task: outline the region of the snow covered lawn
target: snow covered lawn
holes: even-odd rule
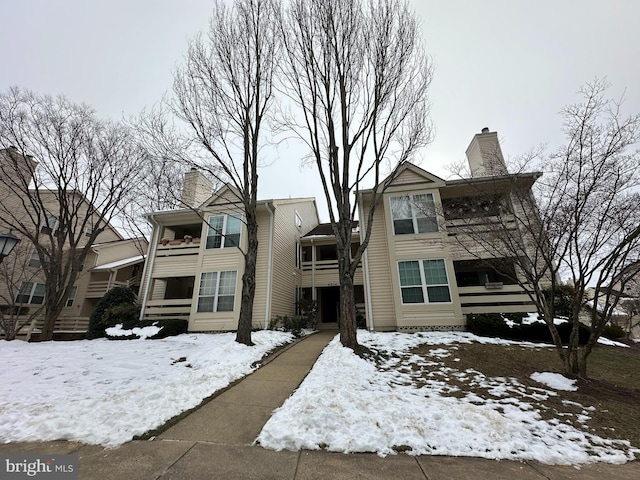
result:
[[[596,462],[622,463],[634,459],[635,450],[628,442],[601,438],[589,432],[588,419],[594,407],[570,403],[579,414],[563,413],[545,421],[541,413],[545,400],[562,394],[573,387],[573,382],[557,374],[539,372],[533,376],[540,387],[525,386],[515,378],[489,377],[474,369],[455,369],[457,344],[474,342],[513,345],[517,343],[460,333],[435,332],[410,335],[398,333],[376,333],[358,331],[360,343],[382,354],[378,360],[364,360],[339,344],[337,337],[327,347],[301,386],[269,420],[256,440],[264,447],[275,449],[326,449],[339,452],[376,452],[381,456],[397,453],[472,456],[497,459],[534,460],[549,464],[574,464]],[[410,350],[419,345],[433,346],[426,355],[411,354]],[[567,421],[568,415],[573,415],[575,423],[585,428],[577,428]],[[539,348],[541,344],[517,344]]]
[[[113,447],[131,440],[135,436],[157,427],[176,415],[197,405],[205,398],[255,369],[251,366],[276,346],[292,341],[292,334],[272,331],[262,331],[251,334],[256,347],[248,347],[234,342],[235,334],[205,335],[187,334],[160,340],[111,341],[104,339],[89,341],[33,343],[0,341],[0,363],[2,367],[0,387],[0,442],[8,442],[64,439]]]

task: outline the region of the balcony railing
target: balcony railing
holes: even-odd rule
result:
[[[118,286],[124,286],[129,287],[137,281],[139,284],[139,279],[134,278],[130,281],[93,281],[89,283],[85,297],[88,298],[100,298],[111,288]]]
[[[157,257],[183,255],[196,255],[199,253],[200,243],[200,238],[196,238],[192,241],[188,243],[183,240],[172,240],[165,244],[163,243],[158,245],[156,255]]]
[[[192,299],[171,299],[149,300],[146,305],[144,313],[144,318],[151,319],[162,317],[183,318],[188,318],[190,314],[192,302]]]

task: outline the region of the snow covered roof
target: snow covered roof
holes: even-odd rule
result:
[[[116,269],[121,268],[132,265],[139,262],[144,260],[145,256],[143,255],[136,255],[138,256],[131,257],[116,261],[94,267],[92,271],[102,271]]]

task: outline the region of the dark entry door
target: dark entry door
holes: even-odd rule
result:
[[[339,315],[339,299],[340,301],[339,287],[325,287],[321,289],[321,323],[337,323]]]

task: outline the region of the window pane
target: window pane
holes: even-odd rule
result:
[[[215,290],[217,279],[217,272],[210,272],[206,273],[201,273],[201,280],[199,290],[199,296],[211,296],[215,295]]]
[[[413,196],[412,206],[414,210],[418,228],[418,233],[437,232],[438,230],[437,222],[435,212],[435,207],[433,195],[429,194],[425,194],[421,195],[417,195]]]
[[[411,208],[408,196],[400,196],[398,197],[391,197],[390,202],[392,217],[394,220],[399,219],[411,219]]]
[[[223,216],[213,216],[208,219],[209,226],[207,235],[206,246],[207,249],[214,248],[220,248],[222,241],[222,233],[224,218]]]
[[[404,220],[394,220],[394,233],[399,235],[400,234],[410,234],[414,233],[413,219],[408,219]]]
[[[419,263],[416,261],[405,261],[403,262],[399,262],[398,265],[400,277],[400,285],[404,287],[405,286],[418,286],[422,284],[421,280],[419,268]]]
[[[220,281],[218,295],[234,295],[235,292],[237,273],[236,271],[227,271],[220,273]]]
[[[422,287],[412,287],[406,288],[406,287],[401,289],[402,293],[402,299],[403,303],[424,303],[424,300]]]
[[[429,217],[431,218],[423,217],[418,217],[417,220],[418,233],[423,233],[438,232],[438,226],[435,217]]]
[[[451,300],[449,289],[447,286],[438,286],[436,287],[427,287],[429,302],[433,303],[438,302],[450,302]]]
[[[219,296],[218,299],[217,311],[220,312],[226,312],[233,311],[234,297],[235,296]]]
[[[425,280],[427,285],[437,285],[448,284],[445,266],[443,259],[438,259],[434,260],[424,260],[423,263],[425,276]]]
[[[214,301],[214,297],[200,297],[198,300],[198,304],[197,311],[200,312],[213,312]]]
[[[42,304],[44,300],[45,290],[45,284],[37,283],[34,290],[30,303],[35,304]]]
[[[230,248],[239,246],[240,239],[240,235],[239,233],[237,234],[228,234],[225,236],[224,243],[224,248]]]

